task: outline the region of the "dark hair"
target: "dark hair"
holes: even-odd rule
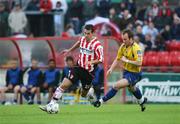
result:
[[[69,61],[74,61],[73,57],[71,56],[67,56],[66,58],[66,62]]]
[[[94,26],[92,24],[88,24],[86,25],[85,25],[84,29],[89,30],[91,30],[92,34],[94,31]]]
[[[132,31],[128,29],[125,29],[125,31],[124,29],[122,33],[123,35],[127,33],[130,40],[131,37],[133,40],[134,35]]]
[[[55,60],[53,59],[49,59],[48,63],[53,62],[55,63]]]

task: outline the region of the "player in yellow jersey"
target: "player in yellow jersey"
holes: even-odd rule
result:
[[[103,103],[107,101],[116,95],[117,91],[122,88],[128,87],[129,91],[136,97],[141,108],[141,112],[145,110],[145,105],[143,105],[147,102],[147,98],[142,96],[142,95],[138,87],[136,87],[136,83],[141,80],[142,74],[141,69],[142,61],[143,57],[142,52],[139,45],[134,41],[133,37],[133,33],[129,30],[125,30],[122,34],[123,43],[120,47],[118,51],[117,56],[110,68],[107,72],[107,76],[108,76],[112,73],[113,69],[117,66],[119,62],[122,62],[123,66],[123,78],[117,81],[115,85],[111,88],[109,92],[99,100],[95,102],[94,101],[94,106],[97,107],[98,107]]]

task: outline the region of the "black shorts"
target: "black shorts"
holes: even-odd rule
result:
[[[67,78],[73,83],[77,82],[79,80],[81,81],[82,87],[84,90],[88,90],[91,86],[92,81],[94,77],[94,71],[91,72],[87,72],[89,71],[79,66],[74,66],[76,67],[71,68],[69,73],[67,77],[65,78]]]

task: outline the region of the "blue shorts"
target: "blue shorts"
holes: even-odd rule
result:
[[[133,86],[138,82],[141,80],[142,76],[142,72],[137,73],[133,72],[130,72],[125,70],[123,73],[123,78],[127,79],[129,84]]]

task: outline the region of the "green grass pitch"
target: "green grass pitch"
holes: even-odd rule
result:
[[[149,104],[147,105],[147,109],[145,112],[141,112],[139,106],[134,104],[109,104],[107,105],[103,105],[102,107],[98,108],[94,108],[93,106],[87,105],[64,105],[60,106],[60,112],[57,114],[48,114],[40,110],[37,105],[30,106],[26,105],[4,106],[0,106],[0,124],[180,124],[180,105],[178,104]]]

